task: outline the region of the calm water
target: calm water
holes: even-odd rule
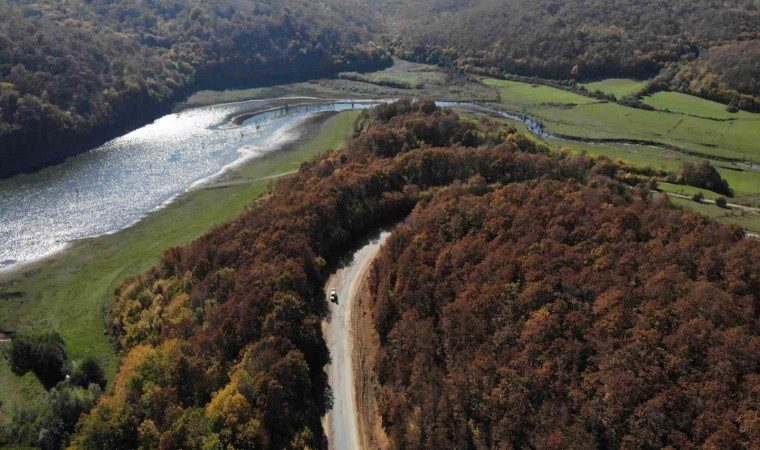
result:
[[[32,174],[0,180],[0,269],[46,255],[59,249],[72,240],[114,232],[129,225],[199,182],[222,172],[231,165],[280,148],[283,144],[297,136],[296,126],[310,116],[319,112],[368,108],[370,103],[354,103],[348,102],[285,108],[268,112],[249,118],[241,126],[231,125],[226,120],[232,115],[250,110],[262,102],[250,102],[197,108],[165,116],[155,122],[109,142],[98,148]]]

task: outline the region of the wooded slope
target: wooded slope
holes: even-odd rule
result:
[[[387,65],[391,60],[381,49],[365,45],[376,29],[374,14],[359,3],[349,0],[330,0],[323,2],[299,0],[253,2],[230,0],[210,2],[195,0],[126,1],[80,0],[63,2],[50,0],[37,1],[9,0],[0,2],[0,177],[38,168],[85,150],[99,141],[151,120],[169,109],[172,101],[191,87],[219,87],[320,76],[340,70],[357,70]]]
[[[719,225],[699,216],[670,209],[667,199],[625,189],[605,176],[592,176],[583,184],[549,180],[491,187],[478,178],[442,191],[416,208],[408,221],[390,237],[371,272],[374,319],[382,343],[375,367],[380,383],[378,404],[393,449],[448,448],[478,449],[537,448],[554,449],[757,448],[760,443],[760,378],[757,373],[760,360],[760,241],[742,238],[741,229]]]
[[[759,97],[756,80],[760,78],[760,12],[753,0],[677,0],[673,1],[645,0],[385,0],[371,3],[391,18],[397,29],[397,54],[417,61],[457,66],[493,74],[506,73],[558,79],[585,79],[620,75],[648,77],[671,65],[667,80],[673,89],[682,89],[710,98],[756,108],[756,102],[742,96]],[[680,78],[672,79],[680,69]]]
[[[743,231],[671,210],[663,199],[652,200],[644,188],[631,189],[617,181],[621,169],[609,160],[549,154],[549,149],[488,120],[476,125],[429,101],[401,101],[364,112],[356,125],[357,135],[345,147],[309,162],[241,216],[208,232],[189,246],[168,249],[157,267],[125,283],[115,294],[107,326],[124,354],[116,378],[95,407],[81,418],[69,443],[72,448],[295,448],[326,448],[320,420],[332,401],[323,370],[329,358],[319,325],[327,310],[322,286],[340,257],[368,231],[412,214],[411,220],[392,237],[372,275],[378,330],[383,340],[379,368],[383,388],[380,402],[388,433],[399,448],[429,447],[497,448],[546,442],[637,446],[639,442],[750,442],[757,388],[757,314],[760,244],[742,239]],[[38,436],[49,436],[56,422],[40,422]],[[635,173],[620,178],[636,185]],[[50,442],[67,443],[64,432]],[[683,431],[686,422],[697,432]]]

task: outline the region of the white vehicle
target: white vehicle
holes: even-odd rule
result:
[[[332,288],[330,292],[330,299],[333,303],[338,304],[338,296],[335,288]]]

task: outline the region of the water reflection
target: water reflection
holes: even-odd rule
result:
[[[227,118],[254,108],[257,102],[222,105],[193,109],[165,116],[150,124],[111,141],[98,148],[32,174],[18,176],[0,181],[0,268],[42,256],[56,250],[71,240],[112,232],[127,226],[200,181],[219,173],[233,164],[277,149],[288,140],[295,137],[294,127],[315,112],[368,108],[372,103],[349,102],[306,106],[288,106],[248,118],[240,126],[227,124]]]

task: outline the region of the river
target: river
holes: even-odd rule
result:
[[[164,116],[152,123],[106,143],[99,147],[37,172],[0,180],[0,270],[50,254],[62,248],[70,241],[114,232],[128,226],[187,190],[224,172],[235,165],[280,148],[298,136],[298,126],[311,115],[321,112],[368,108],[377,102],[339,101],[297,106],[306,99],[289,99],[294,106],[275,108],[247,118],[239,126],[231,122],[232,117],[266,106],[271,101],[261,100],[196,108]]]
[[[62,163],[33,173],[0,180],[0,270],[53,253],[73,240],[115,232],[134,223],[151,211],[166,204],[178,195],[240,163],[280,148],[298,135],[298,126],[311,115],[321,112],[368,108],[380,102],[371,100],[346,100],[336,101],[308,98],[257,100],[195,108],[162,117],[154,122]],[[510,113],[481,104],[439,101],[438,106],[474,109],[522,122],[538,137],[570,142],[602,143],[579,138],[551,134],[529,117]],[[263,110],[273,100],[291,102],[293,106]],[[626,140],[608,139],[607,143],[636,144]],[[668,146],[643,143],[669,150],[678,150]],[[262,108],[262,113],[250,116],[250,112]]]

